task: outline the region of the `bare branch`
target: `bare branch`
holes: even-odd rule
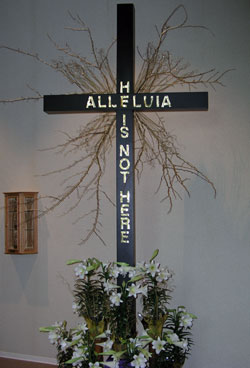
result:
[[[99,116],[80,128],[73,137],[64,131],[64,142],[51,148],[54,152],[70,158],[70,163],[46,173],[42,176],[58,174],[63,174],[62,193],[48,196],[49,204],[42,214],[49,213],[70,198],[72,202],[64,214],[72,213],[84,199],[93,202],[93,206],[77,218],[74,223],[90,218],[92,224],[80,242],[84,243],[95,235],[104,245],[105,242],[101,235],[101,205],[103,198],[115,206],[114,202],[102,187],[102,180],[105,172],[107,156],[111,149],[116,134],[115,129],[115,115],[108,113]],[[162,201],[166,201],[170,212],[175,199],[182,198],[182,191],[189,196],[188,181],[192,176],[196,176],[210,185],[216,195],[214,183],[194,165],[186,160],[178,150],[175,136],[168,131],[162,118],[157,115],[152,120],[147,114],[136,112],[134,116],[135,138],[135,171],[138,183],[142,176],[145,166],[160,167],[160,175],[156,192],[163,191]],[[186,86],[190,89],[202,86],[214,87],[223,85],[222,79],[231,69],[220,73],[213,68],[202,72],[192,69],[189,64],[180,59],[174,58],[168,50],[163,50],[169,32],[188,28],[209,30],[205,26],[188,25],[188,15],[184,5],[179,5],[170,14],[160,28],[156,28],[158,38],[156,44],[149,42],[144,53],[138,52],[141,61],[141,65],[135,85],[135,92],[163,92],[170,88]],[[30,57],[58,72],[80,91],[86,93],[114,93],[116,88],[116,79],[109,62],[110,52],[116,41],[114,40],[106,51],[96,48],[90,29],[78,15],[69,14],[76,26],[66,28],[74,32],[83,32],[88,36],[91,52],[91,57],[85,57],[74,51],[68,44],[60,46],[49,36],[50,40],[55,48],[60,54],[58,58],[49,62],[43,59],[37,54],[5,46],[0,46],[1,48]],[[10,100],[0,100],[0,102],[11,102],[37,100],[43,98],[40,93],[29,87],[35,95],[30,97],[21,97]],[[183,14],[182,20],[177,22],[176,14]]]

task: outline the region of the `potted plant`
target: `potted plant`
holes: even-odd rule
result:
[[[104,263],[94,257],[86,260],[69,260],[67,265],[75,265],[75,278],[73,311],[79,315],[79,324],[74,328],[68,329],[66,321],[60,322],[48,327],[39,328],[41,332],[48,332],[50,342],[56,345],[59,368],[74,367],[90,368],[107,367],[164,368],[178,368],[182,366],[190,352],[192,344],[191,329],[193,321],[196,317],[186,311],[185,306],[174,309],[169,308],[171,289],[169,284],[172,274],[167,267],[163,267],[154,261],[159,252],[156,250],[149,262],[138,263],[134,268],[128,264],[116,262]],[[136,319],[135,307],[136,298],[141,301],[141,310]],[[138,327],[142,332],[137,332]]]

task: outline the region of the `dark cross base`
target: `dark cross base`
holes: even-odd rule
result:
[[[182,93],[142,93],[134,94],[134,4],[117,4],[117,94],[107,94],[95,95],[91,94],[59,95],[52,95],[44,96],[44,111],[50,114],[67,113],[105,112],[116,111],[116,173],[117,177],[116,192],[117,214],[117,261],[121,262],[125,262],[131,265],[135,265],[135,240],[134,169],[134,139],[133,116],[133,111],[185,111],[208,110],[208,96],[207,92]]]

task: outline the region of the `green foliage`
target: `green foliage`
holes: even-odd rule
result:
[[[183,306],[173,310],[169,308],[170,293],[169,280],[172,276],[171,272],[165,267],[161,267],[154,259],[159,254],[156,250],[148,263],[144,262],[132,267],[126,264],[113,262],[105,264],[94,258],[90,258],[86,260],[72,260],[67,263],[75,266],[74,309],[81,321],[76,328],[68,330],[66,321],[47,327],[40,328],[40,332],[48,332],[51,343],[56,345],[59,368],[74,367],[88,368],[93,366],[100,367],[103,356],[109,356],[111,360],[108,364],[114,367],[120,359],[127,359],[134,367],[157,368],[180,368],[189,354],[192,345],[191,332],[192,323],[196,317],[192,314],[187,312]],[[143,336],[138,335],[136,329],[137,325],[135,305],[136,299],[140,299],[142,303],[142,312],[139,317],[144,328]]]
[[[127,289],[127,285],[126,283],[121,286],[120,290],[121,294],[121,304],[118,306],[113,305],[110,309],[110,328],[114,339],[118,344],[122,341],[130,338],[135,337],[136,333],[135,327],[136,323],[135,302],[133,297],[129,297],[129,293]]]

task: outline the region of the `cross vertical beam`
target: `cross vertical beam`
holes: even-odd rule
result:
[[[133,113],[132,109],[121,109],[116,112],[117,125],[116,123],[116,181],[117,227],[117,261],[127,262],[131,265],[135,265],[135,207],[134,203],[135,199],[134,170],[134,134]],[[117,94],[124,96],[125,101],[129,95],[134,93],[134,4],[118,4],[117,9]]]
[[[116,166],[117,178],[116,182],[117,218],[117,261],[121,262],[125,262],[131,265],[135,265],[135,208],[134,203],[135,199],[134,190],[134,124],[133,120],[134,110],[139,112],[162,111],[206,111],[208,108],[208,92],[181,92],[149,93],[134,93],[134,4],[117,4],[117,89],[115,94],[85,94],[51,95],[44,96],[44,111],[50,114],[91,113],[116,112]]]

